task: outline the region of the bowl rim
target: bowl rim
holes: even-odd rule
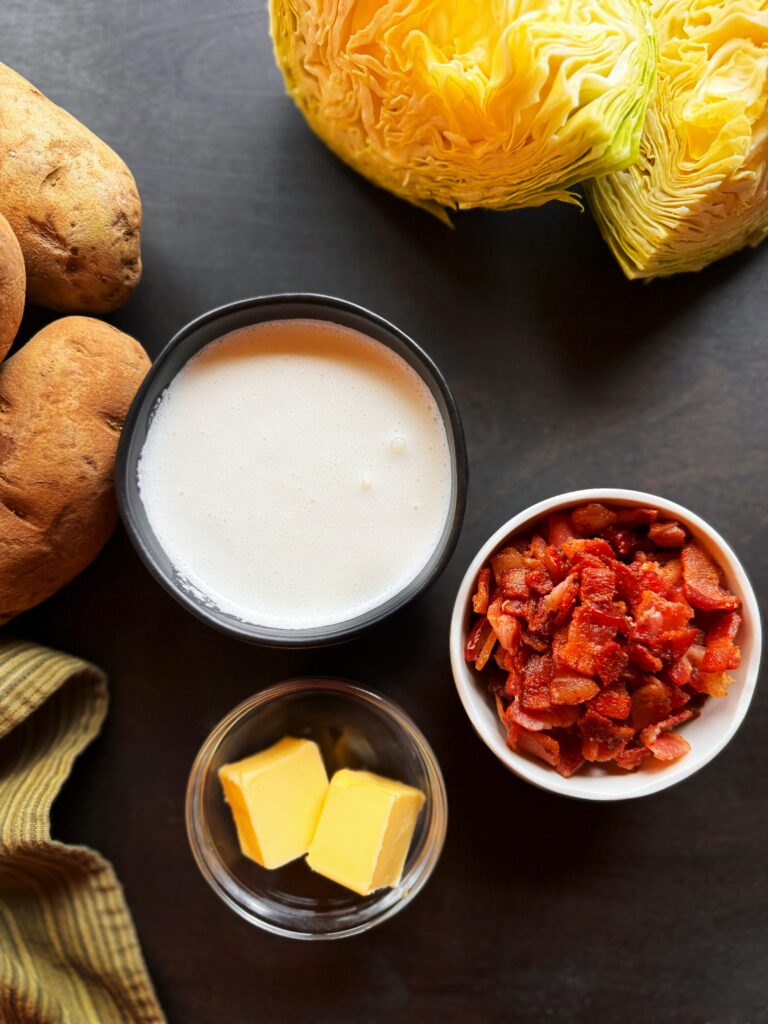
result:
[[[539,788],[572,798],[600,801],[615,801],[638,798],[660,792],[690,777],[714,759],[733,737],[746,716],[758,679],[762,648],[762,624],[756,597],[747,573],[732,548],[716,529],[695,513],[678,503],[652,493],[620,488],[587,488],[563,493],[538,502],[515,515],[495,531],[480,548],[467,569],[458,588],[451,618],[449,643],[452,672],[458,696],[476,733],[501,762],[516,775]],[[736,580],[742,595],[743,615],[753,631],[752,653],[749,662],[743,666],[745,673],[742,689],[731,719],[718,740],[706,754],[690,760],[686,757],[658,773],[628,773],[626,791],[617,794],[590,790],[577,775],[565,779],[552,770],[543,777],[533,769],[541,767],[508,747],[496,722],[492,732],[475,714],[474,704],[478,687],[476,676],[464,660],[464,621],[478,572],[493,551],[506,539],[519,532],[546,513],[592,501],[621,502],[654,506],[685,522],[696,535],[706,539],[717,551],[720,562]]]
[[[405,908],[425,886],[439,861],[446,839],[448,819],[448,801],[446,785],[438,760],[429,742],[409,714],[397,703],[384,695],[339,677],[313,675],[290,678],[272,685],[243,700],[216,724],[202,743],[190,770],[185,795],[185,825],[191,852],[199,870],[209,885],[224,903],[246,921],[272,934],[304,941],[332,941],[360,934],[391,918]],[[314,932],[282,926],[258,914],[233,895],[232,889],[248,894],[246,887],[240,884],[218,855],[203,808],[204,784],[211,760],[222,741],[240,722],[275,700],[305,692],[316,695],[324,691],[373,706],[404,732],[423,762],[429,785],[430,825],[420,856],[397,886],[380,891],[376,900],[367,906],[368,916],[361,922],[333,932]]]
[[[136,551],[156,582],[193,616],[222,633],[260,646],[278,648],[313,648],[345,642],[366,632],[407,606],[430,588],[444,570],[454,551],[464,522],[469,478],[469,468],[465,436],[458,404],[442,372],[428,353],[408,335],[394,324],[363,306],[341,298],[310,292],[284,292],[251,297],[218,306],[191,320],[173,335],[153,362],[134,397],[124,422],[117,450],[114,478],[115,492],[121,520]],[[317,319],[332,321],[331,311],[355,317],[373,326],[379,334],[370,336],[398,352],[385,337],[393,338],[408,350],[415,362],[410,364],[429,387],[429,377],[434,381],[446,410],[443,419],[449,451],[455,470],[452,481],[455,492],[444,533],[433,552],[433,560],[408,584],[381,604],[354,618],[322,626],[296,630],[254,625],[232,618],[221,618],[183,590],[156,559],[135,511],[138,494],[134,495],[129,480],[135,473],[140,452],[133,456],[133,438],[147,410],[146,405],[151,396],[153,408],[166,386],[158,389],[155,381],[177,348],[203,328],[238,313],[273,308],[274,316],[254,316],[250,324],[267,322],[271,319],[306,319],[308,314],[278,317],[279,308],[299,304],[314,308]],[[187,357],[187,361],[214,339],[207,339]],[[221,337],[237,328],[222,329]]]

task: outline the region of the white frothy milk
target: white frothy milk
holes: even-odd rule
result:
[[[344,621],[378,606],[414,579],[432,556],[445,527],[451,495],[450,457],[444,424],[432,394],[416,372],[394,351],[354,330],[315,320],[273,321],[236,331],[210,344],[187,363],[164,392],[151,423],[138,466],[139,491],[151,526],[185,586],[227,613],[251,624],[284,628],[311,628]]]

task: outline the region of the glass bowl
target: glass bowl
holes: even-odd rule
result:
[[[228,906],[251,923],[271,933],[304,940],[335,939],[364,932],[398,913],[414,898],[430,877],[443,847],[447,824],[447,798],[441,771],[428,742],[406,713],[389,699],[342,680],[307,678],[284,682],[268,688],[239,705],[215,727],[202,746],[191,770],[186,799],[187,832],[194,857],[207,882]],[[276,870],[268,870],[241,855],[230,809],[225,802],[217,772],[221,766],[262,750],[286,735],[312,739],[319,743],[329,775],[341,767],[371,770],[419,788],[426,796],[399,884],[364,898],[311,871],[302,858]]]

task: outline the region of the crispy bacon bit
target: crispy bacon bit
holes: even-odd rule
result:
[[[741,658],[740,648],[734,642],[741,625],[741,616],[735,612],[726,612],[718,617],[706,632],[705,651],[700,667],[707,672],[721,672],[726,670],[739,668]]]
[[[599,686],[590,678],[577,675],[558,675],[551,681],[550,690],[552,703],[558,705],[572,705],[584,703],[600,692]]]
[[[487,613],[490,600],[491,569],[486,567],[481,569],[478,575],[477,586],[477,590],[472,600],[473,606],[473,611],[477,614],[485,615]]]
[[[728,693],[729,688],[734,682],[733,677],[726,671],[711,673],[698,671],[693,674],[690,682],[693,687],[700,692],[716,698],[726,697]]]
[[[687,535],[685,530],[677,521],[665,521],[661,522],[655,522],[649,526],[648,538],[659,547],[664,548],[681,548],[685,543],[687,539]]]
[[[736,597],[720,586],[720,572],[701,547],[696,544],[688,544],[683,549],[681,556],[685,595],[692,606],[703,611],[728,610],[735,610],[739,603]]]
[[[464,656],[480,670],[490,663],[489,686],[512,748],[541,759],[567,778],[585,762],[613,762],[622,770],[635,771],[647,760],[672,761],[687,752],[689,744],[673,730],[696,716],[709,696],[725,697],[741,656],[736,640],[741,623],[737,598],[722,586],[718,569],[678,522],[661,519],[655,508],[613,508],[595,503],[547,517],[545,532],[509,542],[479,573],[472,607],[478,617],[467,638]]]
[[[523,673],[522,690],[520,698],[522,705],[528,709],[543,710],[549,709],[551,705],[550,686],[554,672],[553,662],[551,656],[530,656],[525,664]]]
[[[617,754],[615,758],[615,763],[621,768],[630,771],[636,770],[646,758],[653,756],[651,750],[643,746],[625,749]]]
[[[580,535],[599,534],[616,522],[617,514],[606,506],[598,503],[592,503],[575,509],[571,515],[574,528]]]
[[[604,717],[621,720],[625,720],[629,717],[631,710],[631,699],[624,683],[617,683],[604,689],[589,702],[589,707]]]

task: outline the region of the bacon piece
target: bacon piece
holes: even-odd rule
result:
[[[549,709],[551,705],[550,688],[554,673],[553,658],[548,655],[532,655],[527,660],[524,667],[520,700],[526,709],[539,710]]]
[[[684,656],[690,648],[700,637],[700,631],[691,626],[679,629],[668,630],[662,633],[658,640],[656,648],[665,662],[676,660]]]
[[[690,681],[693,671],[693,667],[687,655],[685,655],[667,669],[666,674],[670,681],[677,687],[681,687]]]
[[[573,706],[549,707],[545,710],[528,709],[523,706],[519,698],[509,705],[507,712],[508,719],[531,731],[541,731],[556,728],[566,728],[574,725],[579,716],[579,709]]]
[[[600,656],[615,636],[619,625],[624,621],[622,617],[611,616],[591,607],[582,605],[576,608],[569,623],[567,641],[558,652],[559,661],[579,674],[593,677],[598,674],[600,667]]]
[[[495,580],[498,581],[502,572],[509,569],[528,567],[528,559],[518,547],[513,544],[504,548],[491,558],[491,566]]]
[[[679,558],[671,558],[661,565],[659,571],[662,579],[667,589],[667,597],[675,600],[680,599],[684,600],[684,594],[682,588],[682,565]]]
[[[643,560],[634,562],[629,565],[616,561],[611,564],[616,574],[617,588],[622,597],[627,599],[633,608],[639,603],[645,591],[650,591],[660,594],[665,594],[667,590],[665,583],[662,577],[658,563]]]
[[[582,753],[582,744],[579,737],[570,733],[563,733],[558,736],[559,748],[559,754],[556,769],[560,775],[567,778],[573,775],[581,766],[584,760]]]
[[[545,595],[551,592],[553,588],[553,582],[551,577],[542,564],[538,567],[527,571],[525,575],[525,582],[530,589],[541,595]]]
[[[659,734],[656,740],[648,745],[654,757],[658,760],[666,762],[676,760],[685,755],[690,751],[691,747],[689,742],[683,737],[676,733],[669,732]]]
[[[599,503],[590,503],[590,504],[578,507],[571,514],[572,523],[576,531],[581,535],[602,533],[606,528],[611,526],[616,522],[617,516],[616,512],[606,506]]]
[[[548,543],[551,547],[558,548],[562,547],[564,543],[575,536],[571,521],[570,516],[565,513],[553,513],[548,516],[546,525],[547,529],[547,537]]]
[[[648,682],[634,691],[631,696],[632,709],[631,714],[631,722],[635,731],[639,732],[647,726],[661,721],[668,716],[671,709],[671,702],[667,686],[660,680],[650,676]]]
[[[542,563],[547,570],[554,581],[559,583],[565,576],[567,572],[566,565],[562,555],[558,549],[548,545],[542,559]]]
[[[618,556],[622,558],[627,558],[633,554],[639,547],[640,543],[635,533],[628,529],[618,529],[612,526],[602,531],[602,536],[611,546]]]
[[[688,605],[668,600],[657,593],[647,590],[642,593],[640,600],[635,607],[634,624],[630,629],[631,639],[639,643],[643,643],[653,649],[664,633],[685,627],[693,616],[693,611]]]
[[[636,770],[642,763],[647,758],[652,756],[652,752],[646,747],[633,747],[625,749],[617,754],[615,758],[615,762],[617,766],[628,771]]]
[[[698,544],[690,543],[683,548],[681,557],[685,594],[687,599],[694,607],[704,611],[724,610],[728,611],[735,610],[739,604],[738,598],[720,585],[720,574],[717,567]]]
[[[497,597],[490,603],[487,618],[503,649],[513,654],[519,649],[521,633],[521,627],[518,619],[504,611],[503,605],[507,602],[502,602],[501,598]]]
[[[493,630],[488,635],[482,647],[478,653],[475,663],[475,667],[478,671],[482,671],[485,667],[492,653],[497,641],[497,636]]]
[[[596,712],[590,708],[584,714],[578,722],[578,730],[585,739],[595,740],[605,745],[610,749],[615,750],[618,745],[628,743],[634,736],[634,730],[628,726],[619,725],[614,721]]]
[[[635,527],[655,522],[659,514],[658,510],[653,508],[640,506],[628,507],[617,510],[615,522],[622,526]]]
[[[537,562],[541,562],[544,556],[546,550],[547,544],[543,537],[539,534],[535,534],[530,541],[529,550],[529,556]]]
[[[529,595],[529,588],[526,582],[526,577],[528,570],[524,567],[503,569],[497,577],[498,586],[501,594],[504,598],[513,598],[527,599]]]
[[[602,716],[613,719],[626,720],[629,716],[631,709],[631,699],[624,683],[616,683],[603,690],[589,702],[589,708]]]
[[[492,632],[492,628],[486,617],[482,617],[475,625],[468,635],[465,645],[464,657],[467,662],[474,662],[482,649],[488,637]]]
[[[706,672],[721,672],[739,667],[741,660],[741,654],[740,649],[734,642],[742,622],[741,616],[736,612],[727,612],[718,616],[705,634],[705,652],[701,662],[701,668]]]
[[[675,735],[671,731],[681,724],[698,716],[698,710],[692,709],[685,709],[657,723],[649,725],[640,732],[640,740],[644,745],[655,752],[654,747],[658,740],[665,736]],[[686,742],[686,752],[691,747]],[[663,760],[674,758],[659,758]]]
[[[577,561],[581,558],[588,555],[613,560],[614,553],[609,543],[601,538],[575,538],[565,542],[562,546],[563,553],[570,561]]]
[[[662,660],[654,655],[647,646],[639,643],[631,643],[628,648],[628,656],[630,661],[647,673],[651,674],[661,670],[663,666]]]
[[[655,522],[650,525],[648,533],[648,538],[659,547],[664,548],[682,548],[688,538],[685,530],[677,521],[669,520],[670,521]]]
[[[599,686],[590,678],[578,675],[556,675],[550,685],[551,702],[556,705],[577,705],[587,701],[600,691]]]
[[[553,625],[558,626],[564,622],[575,604],[579,591],[578,574],[572,573],[556,586],[542,601],[542,605],[546,610],[554,615]]]
[[[477,590],[472,599],[473,611],[477,614],[486,615],[490,599],[491,570],[487,567],[480,570],[477,582]]]
[[[727,697],[729,688],[733,684],[734,680],[732,676],[726,671],[710,673],[701,671],[695,671],[690,680],[690,685],[700,692],[716,698]]]
[[[557,740],[545,733],[529,731],[513,721],[507,724],[507,742],[511,749],[525,752],[537,757],[556,768],[559,760],[559,744]]]
[[[585,761],[592,762],[606,762],[612,760],[623,752],[624,746],[624,742],[611,746],[594,739],[583,739],[582,746],[582,756]]]
[[[616,641],[609,641],[602,649],[596,657],[596,673],[603,685],[609,686],[617,682],[623,676],[628,664],[628,655]]]
[[[598,561],[583,565],[581,572],[580,595],[582,603],[593,605],[597,607],[607,607],[612,604],[616,588],[616,575],[611,566]]]

